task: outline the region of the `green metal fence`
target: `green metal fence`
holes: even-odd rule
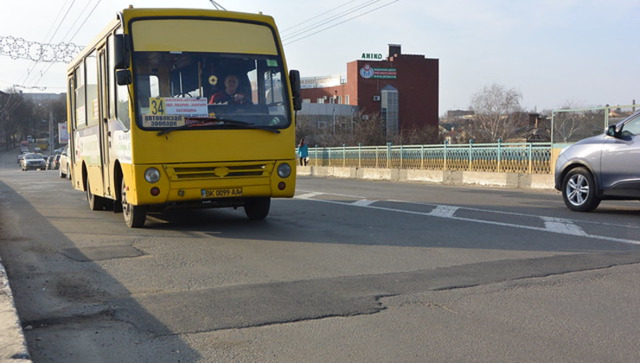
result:
[[[414,145],[406,146],[400,145],[341,147],[313,147],[309,149],[310,166],[319,166],[371,168],[419,169],[442,170],[527,173],[547,174],[551,172],[551,143],[524,143],[462,144],[449,145],[445,143],[437,145]]]
[[[627,117],[636,112],[638,105],[621,105],[597,107],[574,109],[561,109],[552,111],[551,132],[551,142],[554,144],[570,144],[582,139],[603,133],[609,125],[615,124]]]

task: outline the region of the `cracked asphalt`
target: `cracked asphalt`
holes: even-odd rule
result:
[[[201,210],[151,216],[144,229],[128,230],[118,213],[89,211],[83,193],[76,191],[54,171],[19,172],[12,155],[4,156],[0,170],[1,231],[0,254],[8,275],[30,355],[34,362],[141,361],[166,362],[216,361],[277,362],[376,361],[403,362],[444,361],[586,361],[639,361],[640,310],[634,302],[640,297],[640,252],[639,203],[633,202],[604,203],[597,213],[577,214],[565,210],[559,195],[552,192],[534,192],[310,178],[299,178],[297,198],[273,201],[269,219],[258,223],[248,221],[240,210]]]

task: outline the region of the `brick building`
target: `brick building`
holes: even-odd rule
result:
[[[387,135],[396,134],[399,130],[421,129],[427,126],[438,127],[439,77],[439,59],[428,59],[423,55],[407,55],[401,53],[401,46],[389,44],[389,57],[385,58],[380,54],[363,53],[361,59],[347,63],[347,76],[311,77],[302,79],[302,102],[313,103],[342,104],[356,106],[365,114],[379,113],[386,122]]]

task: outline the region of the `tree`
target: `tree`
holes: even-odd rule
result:
[[[1,141],[5,146],[7,150],[13,147],[16,140],[15,139],[19,126],[20,117],[18,116],[25,110],[24,103],[24,97],[14,89],[10,89],[5,93],[0,93],[0,135],[4,135]]]
[[[360,144],[365,146],[372,145],[382,145],[386,142],[382,119],[377,115],[367,115],[361,113],[351,116],[335,116],[335,124],[333,117],[330,122],[320,116],[301,115],[297,116],[296,133],[298,140],[302,138],[312,147],[316,145],[330,147],[346,145],[353,146]]]
[[[475,113],[476,118],[472,125],[472,134],[476,142],[495,142],[499,139],[506,140],[516,135],[518,130],[526,125],[528,118],[526,113],[524,113],[520,103],[522,97],[519,91],[512,88],[508,89],[503,86],[494,83],[490,86],[486,86],[474,94],[471,102],[471,106]]]

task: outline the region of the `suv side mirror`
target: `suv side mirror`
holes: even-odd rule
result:
[[[300,74],[298,70],[291,70],[289,74],[290,81],[292,90],[293,102],[294,110],[297,111],[302,109],[302,102],[300,88],[301,90],[300,81]]]
[[[606,135],[609,136],[617,138],[621,137],[620,136],[621,130],[616,127],[618,126],[614,125],[610,125],[607,129],[606,131]]]

